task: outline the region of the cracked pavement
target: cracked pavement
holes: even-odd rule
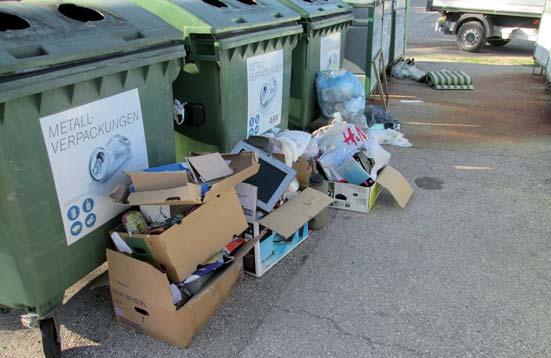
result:
[[[386,147],[393,155],[391,164],[403,173],[416,191],[406,209],[400,209],[387,192],[383,192],[372,213],[365,215],[342,211],[331,211],[331,224],[308,240],[261,279],[247,277],[185,351],[115,325],[108,288],[90,289],[106,267],[100,268],[67,291],[66,304],[59,310],[64,357],[368,357],[551,357],[551,134],[551,96],[544,93],[542,80],[532,76],[529,67],[433,62],[418,63],[422,69],[443,68],[464,70],[474,78],[476,90],[471,92],[435,91],[411,81],[392,81],[392,113],[404,123],[404,132],[415,146],[411,148]],[[40,332],[20,329],[17,323],[18,311],[0,315],[0,357],[19,357],[40,356]],[[400,98],[419,98],[423,103],[401,103]]]

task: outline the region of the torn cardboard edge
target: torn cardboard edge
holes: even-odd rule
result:
[[[294,197],[265,217],[259,221],[259,224],[275,232],[283,237],[288,238],[292,236],[297,230],[316,216],[333,202],[332,198],[312,188],[307,188]]]
[[[260,167],[257,152],[242,152],[238,154],[229,154],[219,155],[223,162],[209,155],[205,156],[188,158],[188,160],[194,158],[193,162],[201,168],[201,172],[209,178],[220,173],[229,173],[225,166],[234,174],[214,183],[208,192],[201,198],[201,184],[188,182],[187,171],[165,172],[158,173],[154,172],[137,172],[127,173],[136,191],[131,191],[129,187],[117,186],[110,195],[111,199],[117,203],[130,206],[149,205],[199,205],[211,200],[232,187],[257,173]],[[208,170],[209,163],[224,166],[221,171]],[[229,167],[225,161],[230,161]],[[134,184],[135,179],[138,185]]]

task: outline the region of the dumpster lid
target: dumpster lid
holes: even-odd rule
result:
[[[136,3],[156,14],[177,28],[183,31],[186,37],[190,34],[217,34],[244,31],[250,31],[256,28],[271,27],[300,20],[300,16],[286,6],[274,0],[158,0],[154,1],[148,0],[132,0]]]
[[[348,13],[351,11],[352,7],[341,0],[278,0],[300,14],[303,19],[313,19],[318,17],[322,17],[339,14]]]
[[[122,54],[168,44],[174,44],[182,39],[182,34],[152,14],[126,0],[70,0],[66,1],[52,0],[30,0],[26,1],[0,1],[0,76],[17,74],[86,61],[97,58]]]
[[[381,4],[382,2],[382,0],[342,0],[345,2],[351,5],[356,8],[357,7],[370,7]]]

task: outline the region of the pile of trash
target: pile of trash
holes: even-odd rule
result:
[[[330,122],[312,133],[275,128],[259,136],[252,136],[238,143],[229,154],[213,153],[190,155],[184,161],[128,173],[128,185],[118,185],[109,197],[116,203],[129,208],[111,234],[114,250],[108,250],[110,286],[117,321],[180,347],[187,346],[195,333],[226,299],[245,272],[259,278],[310,236],[310,230],[318,230],[329,224],[328,207],[364,213],[371,211],[382,188],[388,190],[401,207],[405,207],[412,193],[412,188],[399,172],[389,165],[391,154],[382,147],[381,143],[405,146],[412,145],[402,136],[400,123],[379,107],[365,105],[365,93],[354,76],[344,71],[320,72],[317,80],[320,106]]]
[[[354,125],[373,136],[381,144],[386,144],[404,147],[412,147],[411,143],[407,140],[401,132],[402,124],[380,106],[370,105],[366,105],[366,94],[364,89],[359,80],[352,73],[342,70],[337,71],[325,71],[319,72],[316,81],[319,106],[324,117],[330,120],[329,124],[334,120],[347,122]]]

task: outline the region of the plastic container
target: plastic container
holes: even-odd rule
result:
[[[303,28],[298,23],[300,16],[281,3],[271,0],[133,0],[138,4],[151,11],[183,32],[188,51],[188,62],[174,86],[175,98],[187,104],[186,119],[182,125],[177,127],[176,145],[179,159],[192,151],[219,150],[228,152],[237,143],[251,135],[261,134],[274,127],[287,128],[288,124],[292,54]]]
[[[392,35],[391,39],[390,54],[389,56],[390,60],[390,65],[393,65],[405,56],[406,52],[407,40],[408,30],[407,32],[408,22],[408,17],[410,5],[410,0],[394,0],[393,5]]]
[[[291,128],[306,129],[319,113],[316,102],[315,79],[318,71],[331,70],[339,70],[342,66],[346,41],[346,33],[353,20],[352,7],[340,0],[327,0],[314,2],[306,0],[278,0],[301,15],[301,21],[304,31],[301,38],[293,52],[293,59],[291,81],[291,91],[289,125]]]
[[[114,2],[106,0],[86,1],[76,0],[69,4],[48,0],[30,0],[22,2],[0,2],[0,147],[0,305],[26,310],[24,322],[30,327],[39,322],[42,329],[44,350],[47,356],[56,356],[60,349],[53,312],[63,302],[64,290],[104,262],[109,230],[115,226],[122,208],[111,203],[107,196],[116,184],[127,180],[121,170],[136,170],[148,165],[160,165],[175,161],[172,118],[173,104],[172,83],[182,66],[185,52],[180,33],[148,12],[133,4],[123,1]]]
[[[377,74],[373,67],[373,63],[376,57],[380,52],[382,48],[383,3],[379,0],[344,0],[353,7],[353,12],[355,19],[349,29],[346,42],[350,45],[346,47],[345,54],[344,68],[359,76],[364,82],[367,97],[373,92],[377,83]]]

